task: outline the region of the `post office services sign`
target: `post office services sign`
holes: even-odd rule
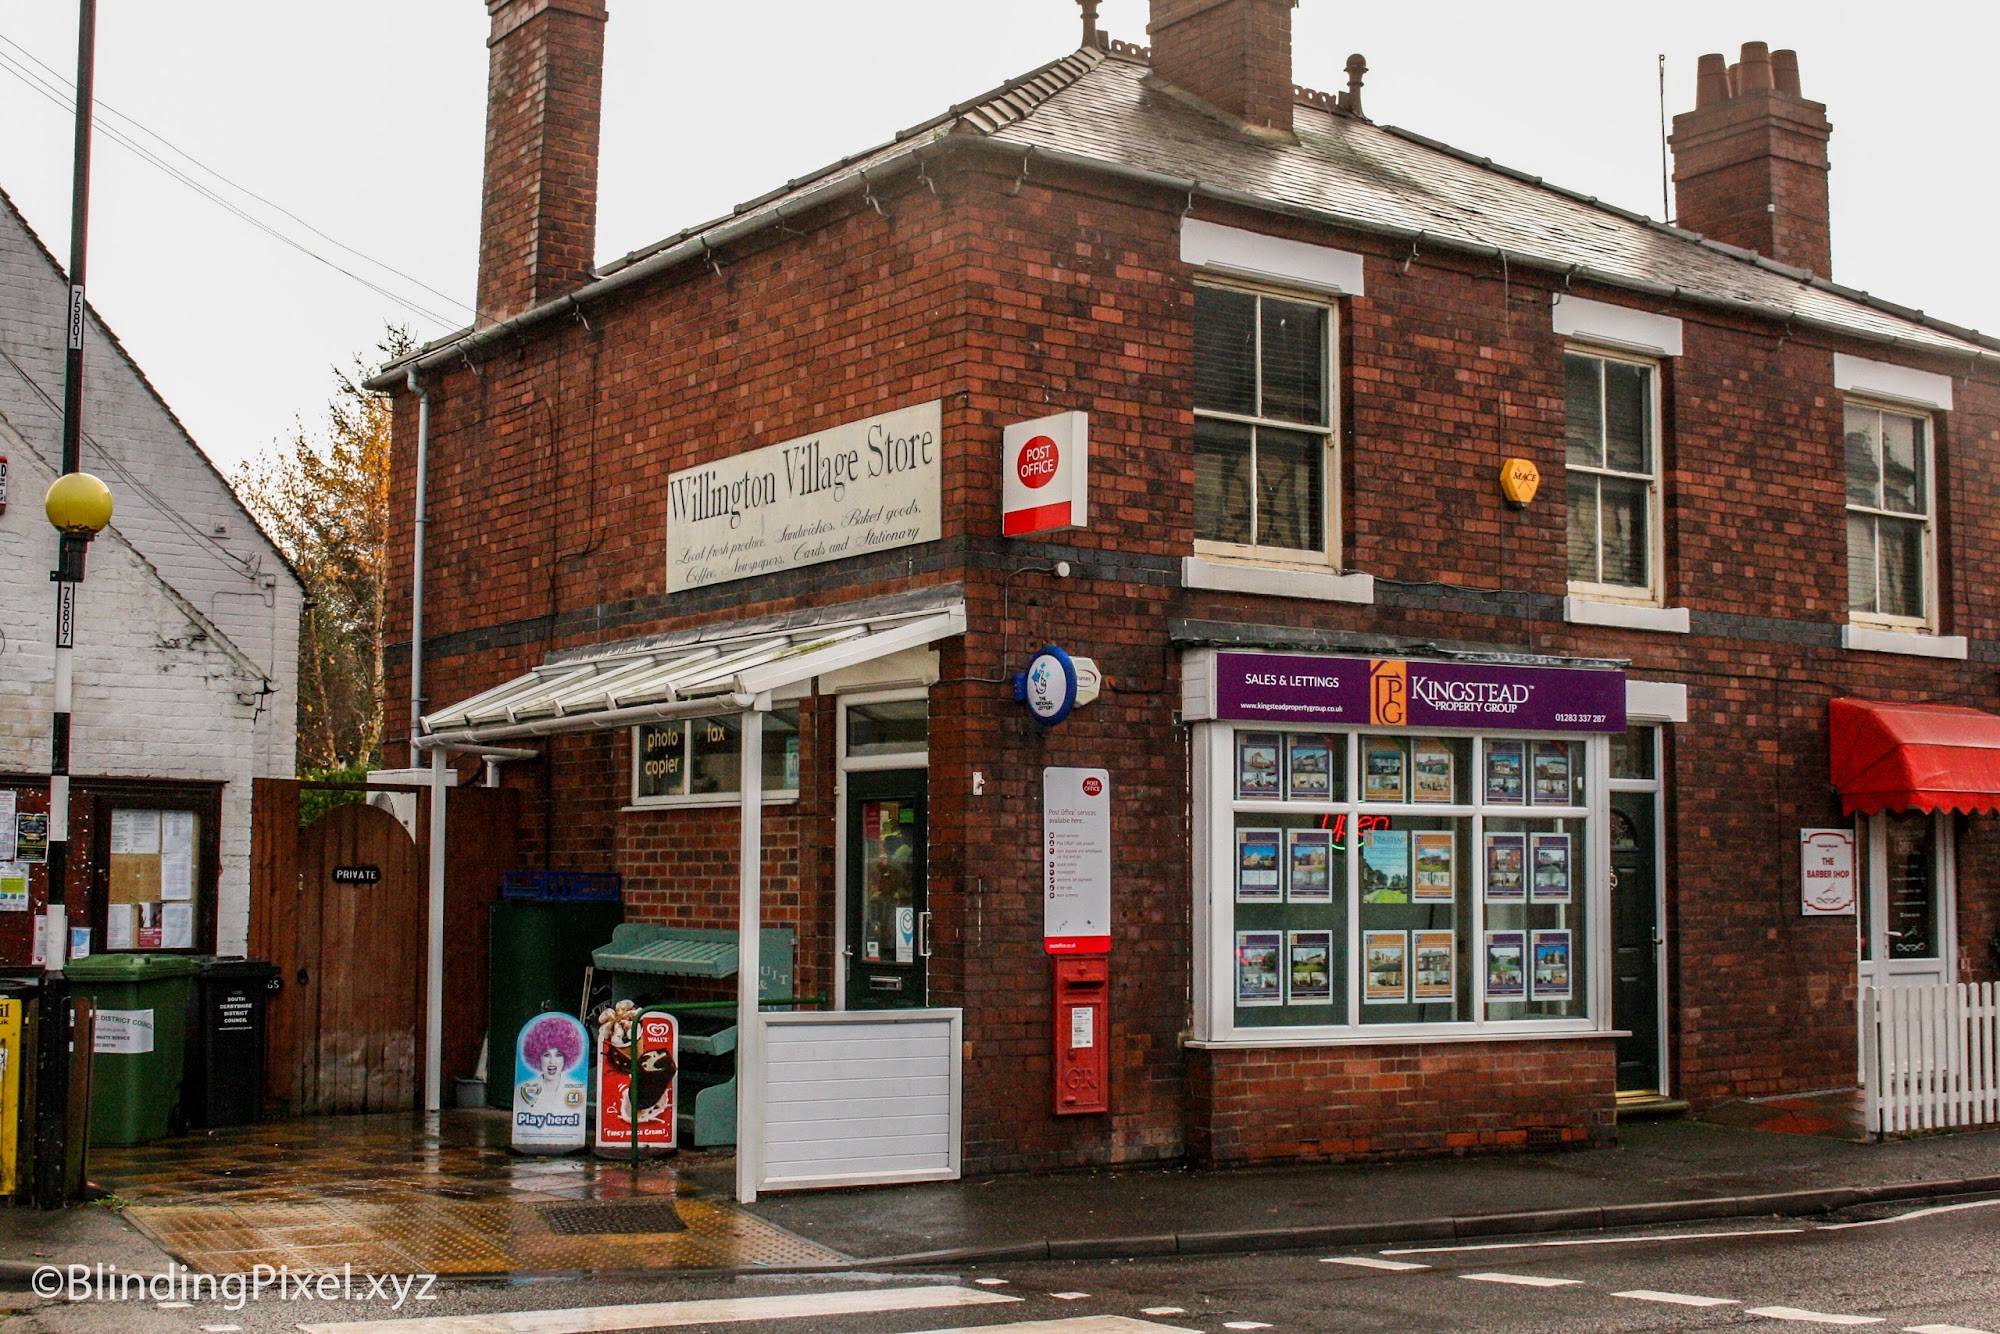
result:
[[[935,401],[832,427],[824,431],[674,473],[668,478],[667,579],[670,593],[936,540],[941,536],[942,403]]]

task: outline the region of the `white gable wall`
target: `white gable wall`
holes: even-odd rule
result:
[[[215,625],[273,684],[254,727],[254,766],[259,777],[294,774],[298,624],[302,595],[297,581],[230,489],[93,312],[86,335],[83,469],[102,477],[114,491],[116,528],[166,583]],[[66,283],[59,269],[4,195],[0,195],[0,352],[0,414],[51,473],[59,463]],[[39,509],[43,483],[30,483],[20,462],[21,443],[8,442],[17,460],[13,499],[0,522],[15,536],[27,526],[41,546],[25,574],[44,592],[54,541]]]
[[[114,526],[90,545],[86,580],[78,598],[73,703],[72,772],[84,777],[153,778],[222,782],[218,918],[218,952],[243,953],[248,929],[252,779],[259,774],[257,713],[262,672],[188,602],[176,596]],[[55,541],[38,505],[9,504],[0,527],[0,772],[47,774],[53,695],[53,586],[47,578]],[[23,490],[39,498],[55,471],[36,462],[14,473]],[[17,454],[17,439],[0,429],[0,451]]]

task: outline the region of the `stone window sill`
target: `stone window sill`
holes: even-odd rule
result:
[[[1665,633],[1686,634],[1690,632],[1690,618],[1687,608],[1647,606],[1597,600],[1567,595],[1564,600],[1564,620],[1569,623],[1613,627]]]
[[[1929,632],[1891,630],[1849,623],[1841,627],[1841,646],[1848,650],[1956,660],[1966,660],[1970,646],[1966,637],[1937,635]]]
[[[1374,581],[1371,574],[1307,568],[1268,566],[1188,556],[1183,559],[1182,581],[1184,587],[1365,605],[1374,604]]]

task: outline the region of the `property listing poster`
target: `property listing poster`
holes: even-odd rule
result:
[[[1289,932],[1287,938],[1288,973],[1287,1003],[1294,1006],[1331,1004],[1332,999],[1332,973],[1331,966],[1332,932],[1323,930]]]
[[[1410,852],[1410,831],[1375,828],[1361,830],[1361,893],[1364,902],[1379,904],[1404,904],[1410,902],[1411,889]]]
[[[1286,831],[1288,899],[1294,903],[1327,903],[1332,901],[1333,894],[1331,874],[1332,832],[1324,829],[1293,829]]]
[[[1572,938],[1569,930],[1536,930],[1531,935],[1531,999],[1538,1001],[1569,1001],[1572,997]]]
[[[1520,741],[1491,740],[1485,743],[1485,799],[1490,804],[1522,804],[1524,800],[1524,747]]]
[[[1412,932],[1412,945],[1414,960],[1413,998],[1417,1001],[1451,1001],[1455,994],[1456,934],[1451,930],[1427,930]]]
[[[1454,897],[1454,833],[1446,831],[1418,831],[1411,835],[1414,865],[1412,899],[1418,902],[1451,902]]]
[[[1330,737],[1317,734],[1289,734],[1286,739],[1286,798],[1295,801],[1329,800],[1333,791],[1333,757]]]
[[[1274,733],[1240,733],[1237,739],[1237,798],[1277,800],[1284,796],[1280,765],[1282,737]]]
[[[1532,901],[1540,903],[1567,903],[1571,901],[1571,842],[1568,833],[1537,833],[1532,836]]]
[[[1485,946],[1487,981],[1486,989],[1489,1000],[1521,1000],[1526,996],[1526,978],[1524,964],[1525,937],[1522,931],[1493,931],[1486,933]]]
[[[1281,851],[1285,841],[1285,830],[1270,828],[1237,830],[1236,839],[1236,900],[1241,903],[1278,902],[1283,898]]]
[[[1412,800],[1417,803],[1450,804],[1455,797],[1453,752],[1447,742],[1432,738],[1419,738],[1412,743]]]
[[[1486,833],[1485,838],[1485,896],[1488,902],[1524,901],[1526,895],[1526,880],[1525,871],[1527,835],[1520,833]]]
[[[1245,1007],[1279,1005],[1283,1003],[1279,954],[1283,948],[1283,933],[1276,931],[1245,931],[1236,934],[1237,1005]]]
[[[1369,931],[1363,933],[1364,983],[1364,1002],[1369,1004],[1404,1003],[1409,998],[1408,953],[1409,933],[1400,931]]]

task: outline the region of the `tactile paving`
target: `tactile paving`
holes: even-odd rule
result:
[[[356,1116],[268,1124],[93,1154],[93,1175],[128,1203],[127,1217],[190,1267],[213,1274],[250,1273],[260,1264],[300,1272],[421,1273],[467,1276],[543,1270],[630,1270],[835,1264],[846,1258],[745,1213],[726,1200],[705,1196],[668,1161],[629,1165],[588,1158],[541,1159],[517,1157],[506,1146],[507,1118],[499,1113],[457,1112],[438,1117]]]

